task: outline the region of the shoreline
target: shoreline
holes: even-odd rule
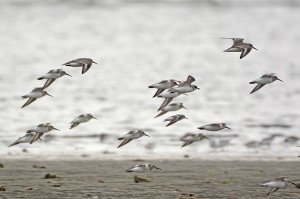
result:
[[[298,171],[299,163],[295,162],[286,162],[275,161],[267,162],[255,161],[251,162],[231,161],[203,161],[199,160],[173,161],[168,160],[160,161],[152,161],[150,162],[163,170],[154,170],[149,173],[127,173],[125,170],[136,164],[145,163],[142,161],[92,161],[88,160],[84,161],[51,161],[37,160],[33,161],[29,160],[1,160],[5,168],[0,168],[0,184],[7,190],[0,193],[0,198],[31,198],[35,199],[40,198],[136,198],[144,199],[149,198],[178,198],[181,193],[193,194],[195,198],[228,198],[232,199],[237,198],[266,198],[266,194],[270,189],[261,187],[260,184],[267,182],[276,177],[286,175],[292,180],[296,182],[300,182],[300,175]],[[291,185],[286,188],[278,190],[268,198],[300,198],[300,190]],[[134,183],[134,176],[136,175],[141,178],[147,179],[149,182]],[[45,179],[45,174],[55,175],[56,178]],[[34,168],[34,164],[40,166]]]
[[[195,156],[187,154],[183,154],[179,156],[163,155],[159,156],[155,154],[139,155],[110,154],[88,154],[84,153],[80,155],[62,154],[47,154],[45,155],[41,154],[37,154],[22,153],[18,154],[13,155],[9,154],[1,155],[1,160],[26,160],[33,161],[37,160],[46,161],[57,161],[61,160],[66,161],[123,161],[141,159],[151,160],[158,161],[225,161],[223,162],[230,161],[240,161],[251,162],[255,161],[260,162],[272,161],[289,162],[296,162],[300,161],[300,158],[297,156],[276,156],[258,155],[244,154],[246,155],[234,154],[235,155],[221,153],[217,154],[212,154],[204,156],[200,154]]]

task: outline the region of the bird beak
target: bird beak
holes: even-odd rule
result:
[[[144,135],[150,137],[150,136],[144,133]]]
[[[92,118],[97,120],[97,117],[96,119],[93,115]]]
[[[153,167],[159,170],[163,170],[155,166]]]
[[[99,63],[97,63],[93,61],[92,60],[93,63],[97,64]]]
[[[185,110],[189,110],[187,108],[183,106],[182,108],[187,109]]]
[[[72,77],[70,74],[66,73],[65,74],[65,75]]]
[[[54,130],[61,131],[58,129],[53,127]]]
[[[230,129],[232,129],[226,126],[225,127],[225,128]]]
[[[198,90],[200,90],[200,88],[195,88]]]
[[[183,117],[186,119],[189,119],[185,117]]]
[[[282,80],[277,78],[277,80],[282,81],[280,82],[284,82]]]
[[[53,96],[47,93],[46,92],[47,95],[53,97]]]
[[[290,180],[288,182],[294,185],[298,185],[298,184]]]
[[[253,45],[252,48],[258,51],[258,49],[256,49]]]

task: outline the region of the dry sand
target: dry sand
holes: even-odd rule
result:
[[[205,161],[201,160],[159,161],[149,161],[164,170],[156,171],[150,173],[136,174],[140,177],[145,178],[151,181],[146,183],[134,183],[134,179],[135,173],[129,173],[125,172],[126,169],[138,163],[144,163],[144,161],[85,161],[81,160],[77,161],[52,161],[0,160],[3,164],[5,168],[0,168],[0,184],[6,188],[6,191],[0,192],[0,199],[23,198],[91,198],[135,198],[139,199],[146,198],[162,198],[171,199],[178,198],[177,188],[188,194],[192,194],[197,198],[227,198],[231,199],[236,198],[266,198],[266,194],[270,189],[260,187],[260,184],[279,176],[286,175],[296,182],[300,182],[299,162],[288,162],[270,161],[272,162],[252,161],[245,162],[237,161]],[[295,199],[300,198],[300,190],[291,185],[286,188],[278,191],[267,198],[276,198]],[[44,176],[48,173],[58,176],[56,179],[45,179]],[[33,165],[45,166],[47,168],[33,168]]]

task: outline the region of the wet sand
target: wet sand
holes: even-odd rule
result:
[[[6,191],[0,192],[0,198],[91,198],[178,198],[178,189],[188,194],[192,194],[197,198],[266,198],[266,194],[270,189],[260,187],[259,185],[278,176],[286,175],[296,182],[300,182],[299,162],[285,162],[273,161],[269,162],[255,161],[198,161],[194,160],[166,161],[134,161],[130,160],[126,161],[82,161],[37,161],[15,160],[5,160],[1,162],[5,167],[0,169],[0,185],[4,186]],[[145,162],[149,162],[154,164],[163,170],[149,173],[138,174],[125,172],[126,169],[136,164]],[[286,188],[278,191],[267,198],[300,198],[300,190],[291,185]],[[137,183],[133,182],[135,174],[150,181],[151,182]],[[58,176],[52,180],[43,178],[47,173]],[[45,166],[47,168],[33,168],[33,165]]]

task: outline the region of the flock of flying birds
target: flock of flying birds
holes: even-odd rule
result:
[[[153,97],[165,98],[158,110],[160,113],[155,118],[163,115],[169,112],[176,111],[183,108],[186,109],[182,103],[171,103],[173,99],[181,95],[186,95],[189,93],[199,89],[197,86],[192,84],[195,80],[190,74],[185,81],[180,81],[172,79],[168,80],[164,80],[158,83],[152,85],[148,88],[156,88],[157,90]],[[46,74],[38,78],[38,80],[47,80],[42,87],[35,88],[28,94],[22,96],[22,98],[29,98],[22,107],[23,108],[31,104],[37,99],[47,95],[53,97],[45,91],[55,80],[65,75],[72,76],[61,69],[57,69],[55,70],[51,70]],[[22,143],[29,143],[31,144],[36,141],[41,139],[44,134],[52,130],[60,131],[48,122],[43,124],[40,124],[33,128],[27,130],[26,135],[18,139],[13,143],[9,147]],[[244,58],[253,49],[257,50],[251,43],[244,43],[242,38],[221,38],[224,39],[232,39],[234,44],[223,52],[241,52],[240,59]],[[299,187],[299,184],[294,183],[285,176],[276,178],[272,181],[261,185],[262,186],[271,188],[267,195],[271,194],[281,188],[286,187],[290,183]],[[269,73],[249,83],[252,84],[257,84],[253,90],[249,93],[251,94],[257,91],[267,84],[269,84],[277,80],[282,81],[273,73]],[[62,65],[73,67],[82,67],[82,75],[89,70],[93,63],[98,64],[89,58],[80,58],[68,62]],[[134,130],[117,139],[122,140],[118,147],[119,148],[127,144],[133,140],[146,136],[150,137],[143,130]],[[209,138],[201,133],[195,134],[188,133],[180,139],[185,142],[182,147],[192,144],[194,142]],[[126,170],[128,172],[144,172],[156,169],[161,170],[161,169],[151,164],[144,164],[136,165]],[[230,129],[225,123],[213,123],[202,126],[197,129],[201,130],[214,131],[219,131],[226,128]],[[96,118],[90,114],[82,114],[73,120],[71,123],[70,129],[74,128],[80,124]],[[164,122],[168,122],[167,127],[187,118],[181,114],[175,114],[165,119]]]

